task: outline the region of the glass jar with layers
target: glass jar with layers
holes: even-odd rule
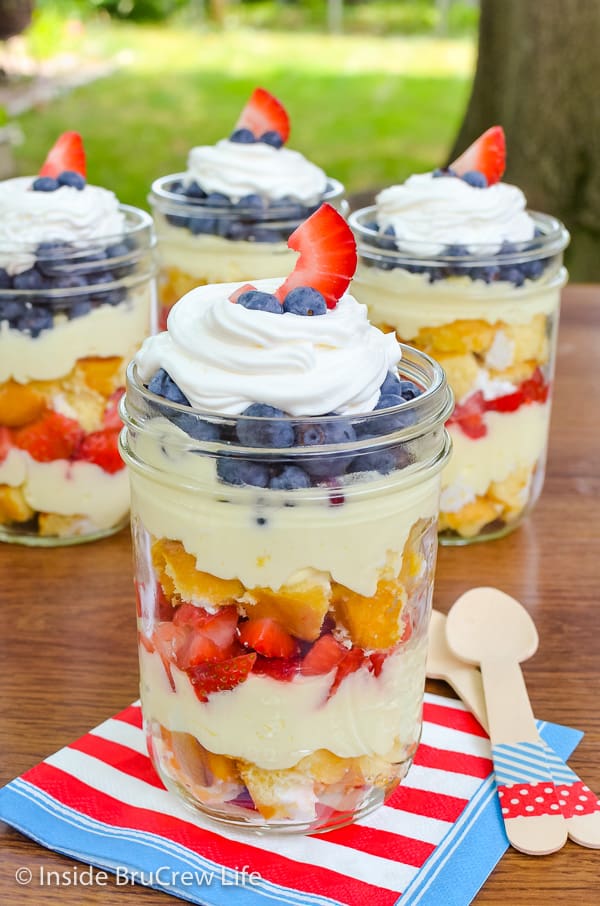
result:
[[[427,352],[443,366],[457,403],[448,424],[454,452],[442,478],[440,537],[441,543],[460,544],[499,537],[516,527],[538,499],[544,478],[561,289],[568,278],[561,259],[569,237],[562,224],[547,215],[531,213],[536,226],[534,240],[519,244],[503,243],[502,248],[448,246],[442,254],[419,253],[413,241],[409,253],[399,248],[394,236],[377,231],[374,207],[352,213],[350,222],[358,242],[359,264],[353,284],[354,297],[368,306],[370,320],[384,331],[395,331],[399,339]]]
[[[47,546],[87,541],[115,532],[127,522],[129,505],[128,479],[118,452],[118,435],[121,425],[117,409],[124,387],[126,365],[148,333],[155,289],[154,238],[151,217],[139,209],[121,206],[126,225],[122,235],[75,243],[46,242],[33,246],[0,246],[0,369],[0,540]]]
[[[164,331],[168,313],[175,302],[194,287],[213,283],[232,282],[269,277],[275,274],[283,275],[292,270],[297,256],[287,245],[288,238],[296,228],[326,201],[344,214],[347,208],[342,184],[330,178],[325,194],[315,203],[307,206],[290,197],[269,201],[256,194],[243,197],[236,203],[217,193],[207,195],[193,183],[185,188],[183,173],[162,177],[153,183],[149,199],[155,222],[158,243],[159,265],[157,327]]]
[[[150,756],[165,785],[191,807],[232,825],[312,833],[347,824],[381,804],[407,773],[420,736],[428,626],[436,552],[440,474],[450,451],[444,424],[453,406],[441,367],[419,352],[404,349],[400,372],[424,391],[414,399],[364,415],[274,419],[207,415],[156,396],[140,383],[135,365],[129,366],[121,450],[130,470],[137,588],[141,698]],[[242,445],[253,422],[261,433],[267,422],[271,437],[288,438],[279,448]],[[353,440],[339,443],[322,443],[332,432]]]

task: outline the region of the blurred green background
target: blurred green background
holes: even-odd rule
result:
[[[18,173],[36,173],[57,135],[70,128],[81,132],[87,149],[89,181],[112,188],[123,202],[147,207],[148,186],[155,177],[185,169],[187,152],[194,145],[212,143],[229,134],[252,88],[261,84],[282,100],[290,115],[293,130],[288,143],[344,183],[351,194],[402,180],[412,172],[429,169],[443,162],[457,132],[468,99],[476,51],[478,3],[423,0],[344,0],[343,33],[332,33],[334,5],[321,0],[101,0],[37,0],[31,24],[20,37],[9,42],[12,61],[16,52],[34,61],[37,76],[73,65],[83,79],[99,65],[113,65],[112,73],[47,100],[34,98],[32,108],[14,114],[4,99],[4,117],[20,125],[24,141],[12,150]],[[21,76],[21,85],[29,78],[33,87],[36,73]]]

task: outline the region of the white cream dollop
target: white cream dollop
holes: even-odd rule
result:
[[[430,173],[412,175],[402,184],[389,187],[376,196],[377,221],[381,231],[390,226],[394,228],[397,246],[410,253],[422,255],[442,254],[445,247],[456,244],[465,245],[470,252],[475,252],[479,246],[486,246],[486,250],[492,254],[498,251],[504,240],[515,243],[530,241],[534,236],[535,224],[527,212],[525,195],[514,185],[498,183],[484,189],[472,187],[462,179],[454,177],[435,177]]]
[[[294,416],[368,412],[374,410],[385,375],[400,361],[401,351],[393,333],[384,334],[368,322],[367,308],[346,293],[334,309],[323,315],[308,317],[287,312],[282,314],[251,310],[230,301],[229,297],[240,284],[230,283],[198,287],[182,297],[170,312],[165,332],[147,339],[135,358],[141,379],[147,382],[159,368],[163,368],[177,384],[195,408],[208,412],[235,415],[242,413],[252,402],[266,403]],[[254,281],[254,286],[264,292],[273,292],[283,283],[283,278]]]
[[[125,220],[115,193],[103,188],[87,184],[83,190],[63,186],[52,192],[33,191],[31,187],[34,177],[18,177],[0,182],[0,265],[11,274],[17,274],[33,266],[35,259],[35,249],[38,244],[48,241],[58,241],[82,243],[122,236]]]
[[[197,146],[190,151],[185,182],[196,181],[205,191],[222,193],[235,202],[250,194],[257,194],[270,200],[282,198],[287,196],[305,204],[314,204],[320,200],[326,190],[327,178],[324,172],[300,153],[284,147],[277,149],[263,142],[244,144],[223,139],[212,146]]]

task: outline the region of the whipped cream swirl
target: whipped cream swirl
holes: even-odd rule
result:
[[[326,191],[327,178],[324,172],[298,152],[283,147],[278,149],[261,142],[249,144],[237,143],[224,139],[211,146],[199,146],[191,150],[188,159],[188,169],[184,183],[188,183],[194,180],[207,192],[222,193],[235,202],[250,194],[257,194],[270,200],[289,197],[308,205],[317,203]]]
[[[460,178],[448,177],[435,177],[430,173],[412,175],[402,184],[387,188],[376,196],[377,221],[381,231],[390,225],[394,228],[397,247],[414,254],[423,255],[443,254],[445,247],[458,244],[466,246],[471,253],[476,253],[480,246],[486,246],[485,251],[494,254],[505,240],[515,243],[530,241],[534,236],[535,226],[526,209],[526,198],[518,187],[503,183],[498,183],[484,189],[473,187]]]
[[[32,191],[31,185],[35,177],[19,177],[0,182],[0,266],[13,275],[32,267],[35,261],[35,247],[44,241],[56,241],[83,243],[122,236],[126,219],[119,207],[119,201],[112,191],[88,184],[82,191],[65,185],[52,192]]]
[[[182,297],[169,314],[166,332],[146,339],[136,358],[141,379],[146,383],[159,368],[163,368],[179,386],[194,408],[207,412],[239,415],[253,402],[266,403],[294,416],[320,415],[334,412],[356,414],[373,411],[379,397],[380,387],[387,374],[400,360],[401,351],[393,333],[384,334],[369,323],[366,307],[346,293],[335,308],[324,315],[309,317],[291,313],[277,314],[247,309],[230,301],[229,296],[240,284],[230,283],[198,287]],[[255,280],[256,289],[273,293],[284,279]]]

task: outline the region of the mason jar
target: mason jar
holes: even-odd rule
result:
[[[289,197],[268,202],[256,194],[248,196],[233,204],[224,195],[217,197],[218,205],[208,197],[194,197],[183,194],[184,172],[157,179],[152,185],[149,197],[157,234],[159,262],[157,328],[164,331],[168,313],[175,302],[194,287],[208,284],[249,280],[287,274],[293,269],[297,256],[286,244],[292,232],[326,201],[342,213],[347,211],[343,184],[329,178],[326,192],[315,204],[307,206]]]
[[[211,415],[157,397],[140,382],[135,364],[130,365],[122,411],[121,453],[130,469],[137,588],[141,700],[149,752],[155,768],[168,789],[189,806],[229,825],[310,833],[344,825],[370,812],[385,800],[407,772],[420,739],[428,629],[436,552],[440,474],[451,449],[444,425],[453,403],[441,367],[420,352],[405,347],[400,365],[401,378],[415,382],[423,392],[412,400],[363,415],[273,419]],[[299,445],[277,449],[240,445],[246,422],[268,423],[269,430],[293,431]],[[352,442],[321,444],[325,421],[353,425]],[[310,479],[300,488],[284,478],[299,466]]]
[[[529,211],[535,223],[535,239],[519,244],[505,242],[500,249],[483,246],[447,246],[443,254],[432,255],[423,244],[421,255],[412,240],[409,253],[397,247],[395,237],[377,231],[374,206],[353,212],[349,221],[357,239],[359,262],[352,290],[357,299],[368,306],[370,320],[383,331],[395,331],[399,339],[423,350],[442,364],[457,404],[447,425],[452,441],[452,456],[443,473],[440,509],[440,542],[462,544],[501,537],[516,527],[537,501],[544,479],[561,291],[567,280],[562,254],[570,238],[562,223],[549,216]]]
[[[0,247],[0,260],[18,263],[13,274],[0,267],[0,540],[46,546],[93,540],[115,532],[128,522],[129,484],[118,449],[118,435],[121,425],[117,409],[124,387],[126,365],[149,332],[151,311],[155,291],[154,236],[151,217],[141,210],[122,205],[126,225],[121,235],[74,243],[56,242]]]

